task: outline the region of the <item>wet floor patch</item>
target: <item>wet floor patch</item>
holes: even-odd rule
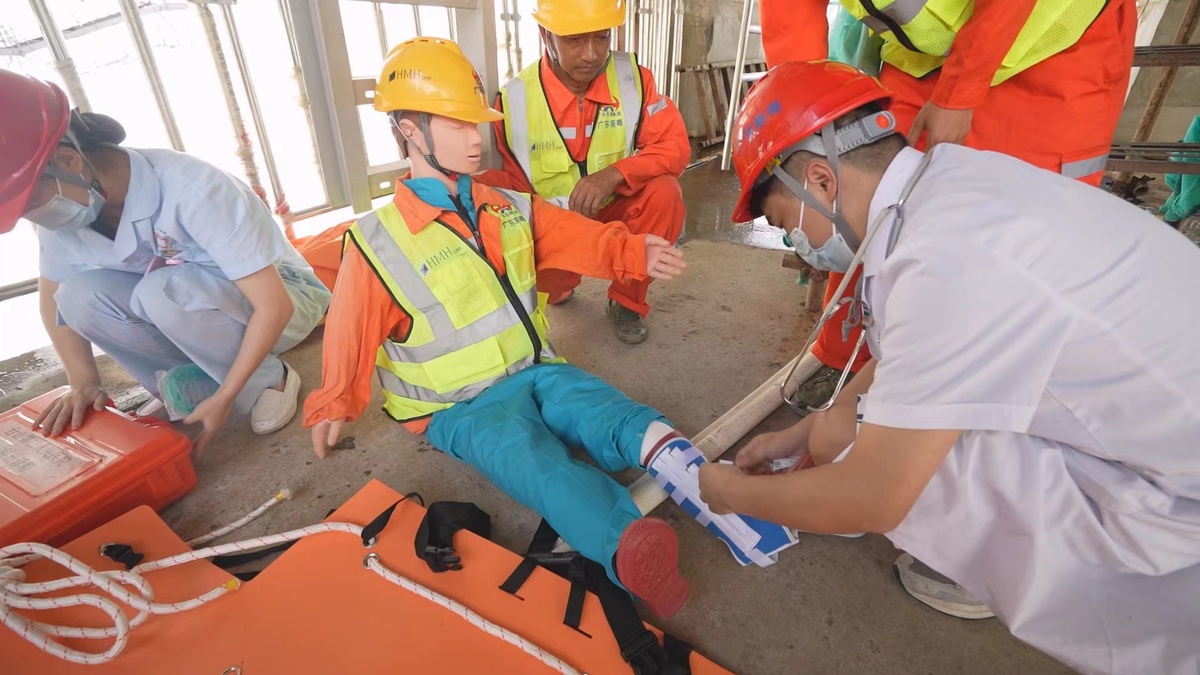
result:
[[[777,250],[789,250],[782,240],[783,232],[769,225],[761,219],[752,223],[734,224],[730,219],[739,193],[737,180],[733,172],[721,170],[719,161],[713,161],[695,168],[684,174],[681,183],[687,207],[687,225],[686,238],[690,240],[704,240],[725,241],[759,248]]]

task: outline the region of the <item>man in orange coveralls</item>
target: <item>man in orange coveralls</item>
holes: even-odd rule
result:
[[[843,7],[884,39],[880,80],[894,95],[889,109],[912,145],[925,150],[944,142],[1005,153],[1030,163],[1099,186],[1129,81],[1136,24],[1135,0],[929,0],[915,3],[902,0],[842,0]],[[827,0],[761,0],[762,39],[768,67],[784,62],[823,59],[828,56]],[[812,352],[828,367],[809,381],[816,384],[836,378],[836,371],[846,366],[862,331],[857,326],[843,335],[846,306],[827,323]],[[808,386],[810,406],[824,401],[828,387]],[[854,361],[855,372],[872,357],[865,347]],[[832,273],[827,288],[827,301],[840,282],[841,274]]]
[[[544,308],[535,285],[536,271],[545,265],[627,282],[652,277],[669,280],[684,270],[683,254],[663,237],[631,234],[621,222],[600,223],[524,193],[487,187],[470,178],[481,162],[482,140],[477,126],[503,116],[488,106],[479,76],[454,42],[415,37],[390,51],[376,87],[375,109],[389,114],[395,136],[412,163],[412,173],[397,185],[394,201],[357,220],[348,230],[324,337],[322,384],[305,402],[305,425],[312,428],[313,449],[320,458],[337,443],[345,423],[360,416],[370,400],[372,375],[381,379],[387,413],[413,433],[426,433],[433,446],[472,466],[510,496],[541,514],[580,554],[604,566],[610,576],[664,617],[675,613],[688,598],[688,585],[678,572],[678,542],[674,529],[662,520],[643,517],[628,491],[604,472],[642,466],[655,475],[689,476],[691,484],[677,486],[698,495],[696,478],[676,462],[680,452],[660,452],[661,447],[695,450],[655,409],[634,402],[613,387],[558,358],[548,339]],[[600,468],[572,459],[567,447],[584,448]]]
[[[622,220],[633,234],[654,234],[675,244],[681,235],[686,215],[678,177],[683,173],[691,154],[684,120],[672,101],[656,91],[653,76],[631,53],[609,52],[613,30],[625,23],[626,3],[621,0],[539,0],[535,16],[547,52],[503,87],[496,103],[506,118],[492,123],[503,161],[502,170],[486,172],[480,179],[489,185],[531,192],[583,215],[603,221]],[[620,341],[634,345],[646,339],[647,292],[650,280],[614,281],[609,289],[607,314]],[[580,281],[580,274],[565,270],[547,269],[538,272],[538,289],[550,294],[551,305],[567,301]]]

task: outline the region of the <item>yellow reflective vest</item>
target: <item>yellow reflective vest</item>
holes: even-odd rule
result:
[[[840,0],[847,11],[884,39],[881,57],[883,61],[914,77],[923,77],[942,65],[949,53],[957,33],[973,14],[974,0]],[[1039,0],[994,77],[993,86],[1000,83],[1043,60],[1074,45],[1105,6],[1105,0]],[[971,45],[957,45],[958,49],[970,49]]]
[[[547,338],[547,321],[535,285],[536,276],[530,196],[515,191],[499,190],[510,204],[501,208],[486,206],[477,218],[498,218],[506,271],[500,274],[488,260],[477,228],[474,242],[468,242],[452,229],[435,221],[414,234],[392,202],[359,219],[347,232],[346,245],[356,245],[401,309],[411,318],[410,329],[401,341],[389,339],[379,348],[375,367],[384,391],[386,411],[399,422],[421,418],[476,396],[501,379],[537,363],[560,361]]]
[[[536,61],[524,69],[501,89],[500,95],[505,116],[504,125],[506,143],[537,194],[546,199],[568,197],[583,176],[595,173],[634,153],[636,136],[643,109],[643,86],[640,69],[633,54],[613,51],[604,73],[611,94],[618,104],[599,106],[596,117],[583,131],[591,140],[585,161],[574,162],[564,141],[572,139],[577,130],[573,127],[559,129],[541,85],[541,61]]]

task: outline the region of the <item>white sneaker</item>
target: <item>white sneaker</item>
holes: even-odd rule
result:
[[[294,416],[297,410],[298,396],[301,382],[297,372],[284,362],[286,376],[283,391],[268,388],[262,392],[252,407],[251,414],[252,429],[256,434],[263,435],[272,433],[286,426]]]
[[[897,560],[895,566],[899,579],[907,592],[922,603],[943,613],[963,619],[985,619],[995,617],[994,613],[980,600],[968,591],[950,579],[932,569],[909,554],[904,552]]]

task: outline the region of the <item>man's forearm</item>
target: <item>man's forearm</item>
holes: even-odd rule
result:
[[[54,295],[58,284],[42,277],[39,281],[39,311],[43,324],[67,375],[68,382],[73,388],[100,384],[100,376],[90,342],[67,326],[58,325],[58,313]]]
[[[728,502],[735,512],[809,532],[826,533],[880,532],[881,517],[878,499],[857,480],[835,463],[786,474],[743,477],[733,485]]]

